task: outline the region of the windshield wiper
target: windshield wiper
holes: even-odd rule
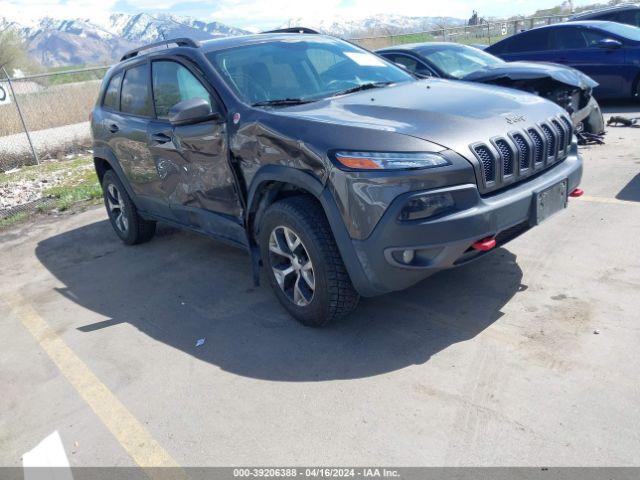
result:
[[[305,99],[299,98],[285,98],[283,99],[278,99],[268,100],[257,102],[251,105],[255,107],[264,106],[277,106],[298,105],[312,102],[312,100]]]
[[[380,88],[387,86],[396,82],[386,81],[384,82],[373,82],[367,83],[354,87],[341,91],[334,93],[331,96],[333,97],[357,92],[371,89]]]

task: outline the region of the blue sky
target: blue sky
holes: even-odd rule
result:
[[[103,20],[112,12],[136,13],[143,12],[155,13],[160,12],[192,16],[205,21],[220,21],[237,27],[263,29],[280,25],[290,18],[308,18],[312,19],[327,18],[352,19],[380,13],[416,16],[447,16],[468,18],[474,8],[482,16],[502,17],[517,14],[532,14],[536,9],[552,7],[559,4],[562,0],[454,0],[438,1],[412,0],[322,0],[317,1],[299,0],[219,0],[213,1],[141,0],[1,0],[0,16],[4,15],[25,21],[46,15],[58,18],[72,18],[76,17]],[[575,5],[592,4],[594,0],[574,0]]]

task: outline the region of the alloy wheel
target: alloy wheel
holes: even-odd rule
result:
[[[278,226],[271,232],[269,240],[269,255],[270,265],[278,285],[288,298],[297,306],[307,306],[313,299],[315,288],[315,278],[313,265],[307,250],[300,238],[293,230],[285,226]]]
[[[125,235],[129,227],[129,222],[126,214],[124,210],[124,205],[122,197],[116,186],[112,182],[107,186],[106,199],[110,217],[113,219],[117,229]]]

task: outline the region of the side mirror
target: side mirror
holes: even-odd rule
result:
[[[413,74],[417,77],[421,79],[431,78],[433,75],[430,73],[426,71],[422,71],[420,72],[414,72]]]
[[[411,71],[407,66],[401,63],[397,62],[393,62],[395,66],[412,75],[416,74],[414,73],[416,72]]]
[[[219,115],[215,112],[212,111],[211,104],[206,100],[199,98],[192,98],[194,99],[185,100],[173,106],[169,112],[169,120],[172,125],[185,125],[213,119],[217,118]]]
[[[609,49],[614,49],[621,48],[623,44],[619,41],[614,39],[608,38],[600,40],[596,43],[596,44],[598,48]]]

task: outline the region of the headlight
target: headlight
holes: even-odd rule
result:
[[[343,166],[355,170],[386,170],[428,168],[450,165],[450,162],[445,158],[437,153],[425,152],[413,153],[381,152],[343,151],[339,151],[334,154],[335,159]]]

